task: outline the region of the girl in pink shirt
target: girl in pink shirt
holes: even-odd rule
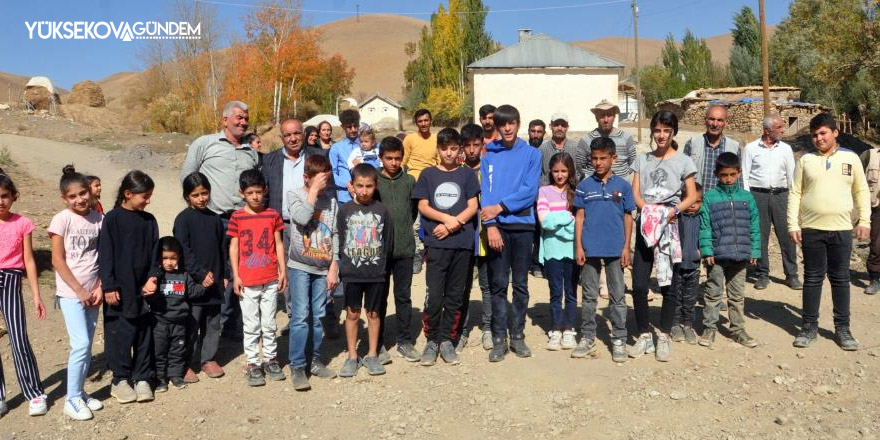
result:
[[[25,272],[32,293],[35,312],[38,319],[46,319],[46,309],[41,299],[39,289],[32,244],[32,233],[34,226],[30,219],[10,211],[19,194],[12,180],[6,174],[0,174],[0,309],[5,319],[10,341],[18,381],[25,398],[29,400],[29,412],[31,416],[44,415],[47,411],[46,397],[41,383],[36,360],[27,334],[21,282]],[[5,400],[6,392],[2,366],[0,364],[0,417],[8,410]]]

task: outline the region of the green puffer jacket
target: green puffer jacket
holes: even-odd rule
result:
[[[751,193],[741,188],[737,184],[731,185],[723,185],[719,183],[717,187],[705,193],[701,212],[700,249],[702,257],[714,256],[716,260],[739,261],[745,261],[761,258],[761,245],[759,213],[754,199]]]

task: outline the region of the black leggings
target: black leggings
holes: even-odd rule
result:
[[[654,263],[653,249],[647,246],[640,232],[640,228],[637,223],[635,250],[632,263],[633,297],[636,324],[639,334],[651,332],[650,315],[647,297],[650,283],[650,278]],[[662,286],[661,291],[663,298],[661,313],[660,330],[666,334],[670,331],[674,320],[676,305],[670,286]]]

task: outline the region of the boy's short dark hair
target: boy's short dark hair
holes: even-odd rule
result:
[[[724,152],[718,156],[715,166],[715,173],[719,172],[723,168],[733,168],[741,170],[741,162],[739,157],[737,154],[730,152]]]
[[[347,109],[340,112],[339,117],[340,124],[344,126],[347,125],[358,125],[360,122],[360,115],[358,111],[353,109]]]
[[[488,114],[492,114],[496,111],[496,107],[493,105],[489,104],[485,104],[479,108],[478,112],[481,119],[485,118]]]
[[[304,165],[304,176],[310,178],[320,173],[328,172],[332,171],[332,168],[329,159],[325,156],[321,154],[312,154],[306,158]]]
[[[437,135],[437,147],[445,147],[452,144],[461,145],[461,137],[458,132],[458,131],[450,127],[448,127],[441,130]]]
[[[703,192],[703,187],[699,182],[695,182],[695,192],[698,194]],[[687,187],[683,185],[682,188],[682,198],[684,198],[688,197]]]
[[[380,141],[379,152],[379,157],[383,156],[385,153],[394,152],[404,152],[404,148],[401,140],[396,137],[392,136],[387,136]]]
[[[254,187],[259,187],[265,189],[267,185],[266,184],[265,179],[262,173],[255,168],[244,171],[240,175],[239,182],[240,190],[244,192],[247,188]]]
[[[417,109],[413,116],[413,122],[415,123],[420,117],[424,115],[428,115],[429,119],[433,119],[431,113],[428,109],[424,108]]]
[[[590,151],[600,151],[605,152],[612,156],[616,155],[617,153],[616,143],[611,139],[607,137],[601,136],[592,140],[590,144]]]
[[[529,122],[528,129],[531,129],[536,126],[540,126],[546,130],[546,125],[544,121],[540,119],[536,119]]]
[[[511,122],[516,122],[518,125],[520,122],[520,115],[517,109],[510,105],[505,104],[505,105],[498,106],[493,114],[493,120],[496,126],[501,126]]]
[[[360,163],[351,169],[351,182],[358,178],[368,178],[373,179],[374,183],[378,181],[378,175],[376,169],[372,165],[365,163]]]
[[[824,112],[818,114],[811,119],[809,125],[809,129],[811,133],[823,127],[825,127],[833,131],[838,130],[838,126],[836,120],[830,113]]]
[[[460,137],[463,145],[477,139],[482,142],[484,139],[484,132],[481,126],[473,123],[465,124],[461,129]]]

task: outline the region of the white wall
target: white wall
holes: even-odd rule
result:
[[[387,118],[390,118],[394,120],[393,128],[400,129],[400,114],[399,109],[380,98],[376,98],[366,104],[359,109],[361,120],[368,124],[373,125]]]
[[[474,96],[475,122],[479,116],[477,112],[480,106],[488,103],[497,106],[504,104],[512,105],[519,110],[521,117],[521,133],[526,133],[528,122],[534,119],[540,119],[549,125],[549,120],[556,111],[566,112],[569,117],[569,131],[589,131],[596,128],[595,116],[588,110],[605,98],[613,103],[618,103],[618,71],[610,69],[548,69],[474,69],[471,74]]]

